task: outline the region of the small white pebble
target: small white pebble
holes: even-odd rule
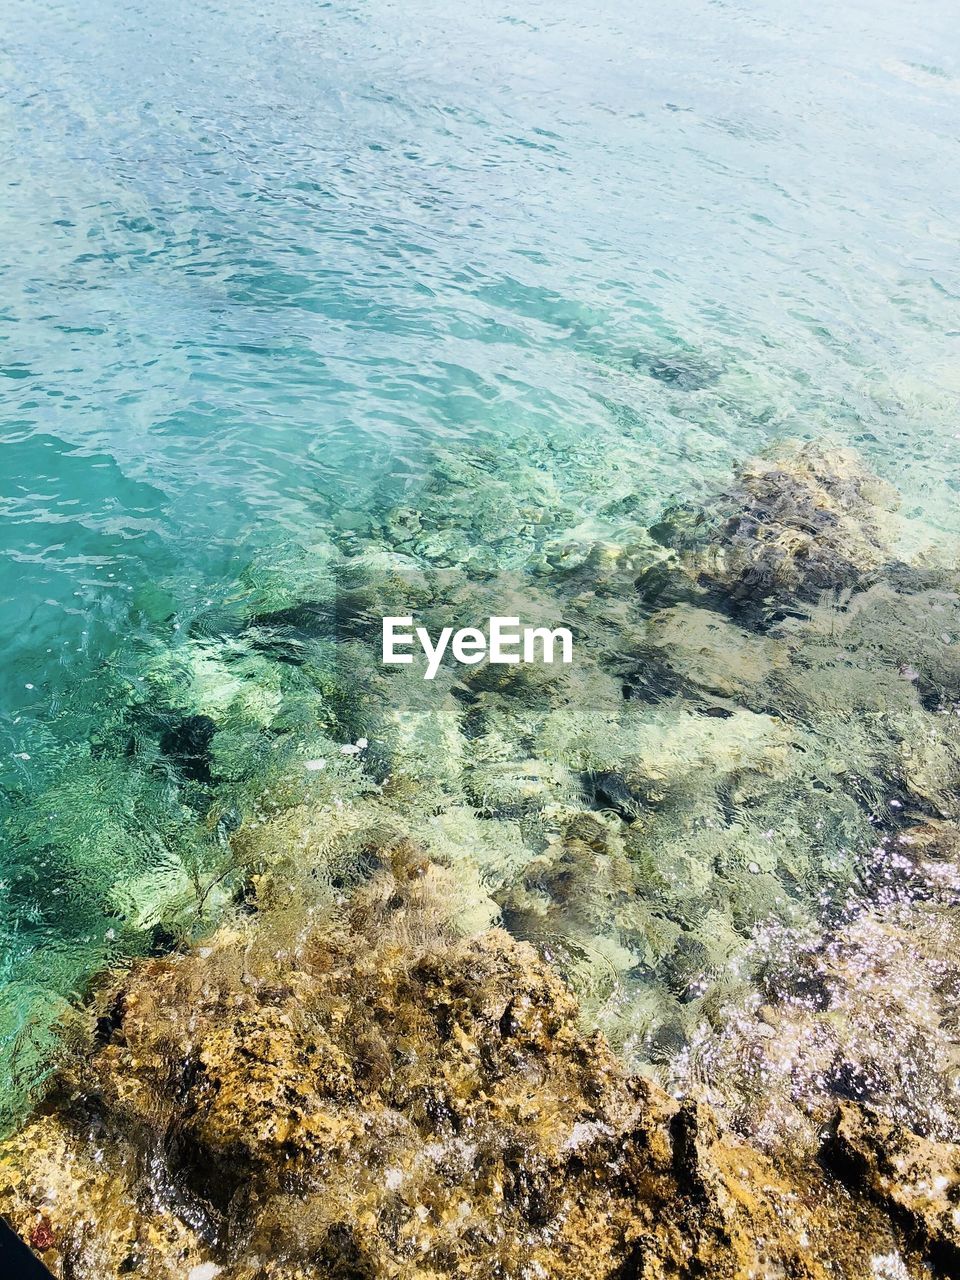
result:
[[[365,750],[368,746],[368,740],[365,736],[357,739],[356,745],[359,750]]]
[[[25,689],[29,690],[33,690],[35,686],[31,683],[26,683],[25,685]]]
[[[20,752],[15,754],[14,758],[25,761],[29,761],[31,757],[28,753],[24,752]]]
[[[341,747],[341,753],[345,755],[351,755],[358,754],[360,750],[359,746],[352,744],[346,744]]]
[[[321,758],[319,759],[310,760],[305,763],[306,770],[313,772],[322,771],[326,766],[326,760]]]

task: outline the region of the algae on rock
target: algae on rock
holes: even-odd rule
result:
[[[188,954],[142,962],[101,995],[93,1053],[67,1071],[45,1109],[0,1151],[0,1207],[25,1237],[33,1237],[55,1276],[102,1280],[134,1273],[148,1280],[207,1273],[228,1280],[382,1277],[614,1277],[714,1276],[721,1280],[777,1272],[811,1280],[868,1275],[871,1251],[895,1252],[918,1278],[921,1259],[881,1210],[849,1200],[812,1166],[801,1180],[725,1134],[705,1106],[678,1104],[652,1083],[628,1075],[600,1037],[581,1030],[573,997],[530,948],[496,931],[458,942],[444,913],[444,878],[408,846],[384,850],[382,865],[341,907],[307,920],[280,905],[228,927]]]

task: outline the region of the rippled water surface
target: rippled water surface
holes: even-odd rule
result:
[[[952,6],[931,0],[851,3],[833,11],[772,2],[508,3],[138,3],[10,1],[0,19],[2,465],[0,469],[0,781],[5,825],[2,975],[9,985],[4,1042],[37,1066],[50,1018],[108,957],[163,944],[163,904],[209,875],[273,756],[249,724],[269,725],[273,744],[310,723],[317,685],[282,662],[266,677],[246,650],[217,650],[241,614],[288,604],[311,553],[379,548],[405,512],[442,507],[430,539],[403,548],[448,569],[484,552],[486,569],[543,571],[553,541],[587,542],[648,524],[674,499],[697,501],[727,483],[734,464],[783,438],[819,438],[857,447],[869,466],[902,490],[908,551],[926,555],[960,534],[960,417],[957,412],[960,45]],[[221,743],[220,792],[211,809],[206,733]],[[362,731],[362,714],[336,722]]]

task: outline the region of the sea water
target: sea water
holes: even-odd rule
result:
[[[366,728],[362,707],[324,717],[319,687],[278,658],[267,672],[237,627],[316,591],[315,560],[398,544],[411,562],[498,574],[549,573],[557,546],[585,546],[648,526],[670,503],[706,500],[743,460],[788,437],[850,445],[902,494],[911,554],[942,555],[960,532],[960,419],[957,414],[960,50],[951,8],[934,0],[853,3],[815,11],[772,0],[657,0],[639,5],[493,0],[480,4],[282,1],[272,4],[10,0],[0,21],[2,76],[0,579],[0,856],[4,1055],[16,1065],[7,1103],[16,1108],[42,1076],[72,1010],[102,966],[175,941],[189,900],[206,928],[236,897],[218,890],[234,830],[254,812],[256,792],[300,754],[318,760],[327,748],[307,741],[315,721],[353,747]],[[626,936],[600,950],[618,974],[640,969]],[[212,734],[222,740],[214,770],[207,759]]]

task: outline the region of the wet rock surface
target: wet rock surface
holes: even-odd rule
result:
[[[599,1035],[583,1031],[571,993],[528,947],[497,931],[458,941],[441,909],[443,876],[407,848],[393,849],[384,866],[341,909],[279,945],[289,923],[281,906],[187,954],[143,962],[99,999],[111,1015],[98,1048],[67,1070],[45,1108],[0,1154],[0,1207],[58,1277],[283,1277],[489,1276],[624,1277],[787,1275],[812,1279],[871,1275],[870,1252],[894,1252],[914,1275],[920,1258],[881,1208],[859,1203],[812,1165],[800,1177],[734,1139],[703,1104],[676,1102],[651,1082],[627,1073]]]
[[[835,1117],[826,1152],[829,1162],[849,1185],[861,1188],[903,1222],[913,1232],[930,1258],[954,1275],[960,1267],[960,1146],[933,1142],[883,1118],[871,1109],[844,1103]]]

